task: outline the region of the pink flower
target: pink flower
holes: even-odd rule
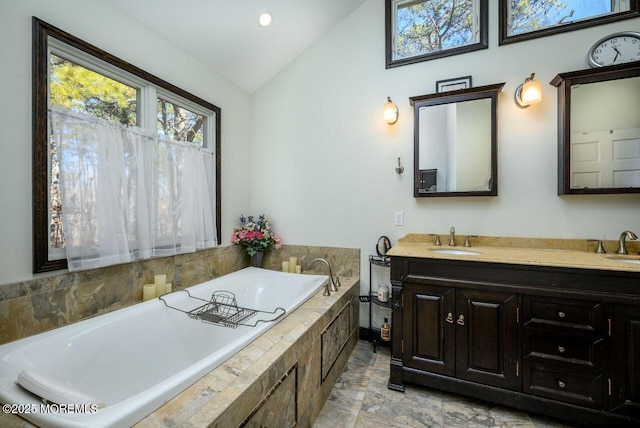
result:
[[[276,249],[280,249],[282,247],[282,243],[281,239],[276,233],[272,232],[271,235],[271,236],[275,241],[275,245],[274,245]]]
[[[239,235],[240,239],[245,239],[246,237],[248,232],[245,230],[241,230],[243,231],[240,231]]]
[[[265,239],[264,238],[264,234],[263,236],[262,232],[258,231],[259,232],[255,232],[255,237],[259,240]]]

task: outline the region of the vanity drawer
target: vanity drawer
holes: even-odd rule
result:
[[[529,363],[525,361],[523,365],[523,392],[534,395],[592,408],[601,409],[603,401],[603,380],[602,375],[591,370],[570,370],[565,367],[560,367],[550,364]]]
[[[599,337],[583,337],[565,334],[555,334],[547,332],[541,332],[525,329],[525,333],[523,338],[524,350],[523,354],[525,359],[539,360],[543,362],[546,360],[552,360],[561,363],[598,369],[602,367],[604,344],[604,339]]]
[[[525,296],[523,300],[523,322],[525,327],[558,331],[568,331],[581,332],[587,334],[600,334],[602,330],[603,306],[600,302],[580,301],[567,300],[559,303],[557,299],[549,299]]]

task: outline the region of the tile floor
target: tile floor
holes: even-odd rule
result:
[[[508,427],[529,428],[572,427],[573,425],[531,414],[418,386],[407,384],[405,393],[389,390],[387,384],[389,373],[390,356],[388,348],[378,348],[378,352],[374,354],[370,343],[360,340],[315,423],[313,428],[384,427]]]

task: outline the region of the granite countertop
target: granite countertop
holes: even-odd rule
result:
[[[400,239],[386,255],[393,256],[485,262],[542,266],[563,267],[632,272],[640,272],[640,257],[637,253],[637,244],[629,242],[627,247],[630,255],[619,255],[614,253],[618,241],[605,241],[606,254],[599,254],[594,252],[596,243],[589,243],[585,240],[572,240],[527,238],[471,237],[471,247],[463,247],[464,237],[456,236],[456,246],[448,246],[449,235],[440,235],[441,246],[434,246],[435,237],[421,234],[410,234]],[[469,254],[449,254],[440,252],[436,250],[456,250],[474,252]],[[637,263],[622,261],[634,259]]]

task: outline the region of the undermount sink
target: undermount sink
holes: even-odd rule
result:
[[[440,248],[438,249],[430,249],[430,251],[437,253],[443,254],[456,255],[462,255],[466,256],[475,255],[480,255],[481,253],[474,251],[469,250],[455,249]]]
[[[612,256],[613,257],[607,257],[611,260],[613,260],[621,262],[636,264],[640,264],[640,258],[628,258]]]

